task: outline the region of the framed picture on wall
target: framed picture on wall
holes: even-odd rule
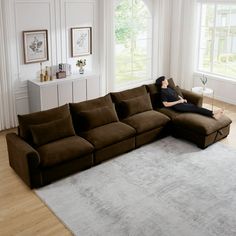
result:
[[[47,30],[34,30],[30,31],[23,31],[23,40],[24,58],[24,62],[25,64],[46,61],[48,60],[48,35]]]
[[[90,27],[79,27],[75,28],[71,28],[71,49],[72,57],[77,57],[92,54],[92,28]]]

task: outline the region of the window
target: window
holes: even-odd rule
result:
[[[129,83],[141,82],[139,81],[151,79],[151,71],[152,39],[152,18],[148,8],[145,3],[141,0],[119,0],[115,10],[115,87],[123,86]]]
[[[198,65],[198,70],[203,72],[207,72],[225,77],[236,79],[236,4],[223,4],[201,3],[200,22],[200,31]]]

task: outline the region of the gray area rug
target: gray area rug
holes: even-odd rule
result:
[[[115,158],[90,169],[74,175],[37,190],[36,193],[47,205],[75,235],[84,236],[189,236],[236,236],[236,151],[218,143],[204,150],[199,149],[192,144],[171,137],[157,141],[133,151]]]

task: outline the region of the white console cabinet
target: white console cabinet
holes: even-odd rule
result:
[[[87,73],[82,75],[78,74],[66,77],[65,79],[56,79],[51,81],[43,82],[28,80],[29,105],[30,112],[33,112],[45,110],[57,107],[63,105],[67,103],[74,102],[74,103],[96,98],[100,96],[100,81],[99,76],[91,73]]]

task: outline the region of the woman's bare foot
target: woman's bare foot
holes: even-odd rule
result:
[[[224,111],[223,109],[218,109],[217,111],[213,112],[213,118],[217,119],[215,120],[221,119],[219,118],[223,115]]]

